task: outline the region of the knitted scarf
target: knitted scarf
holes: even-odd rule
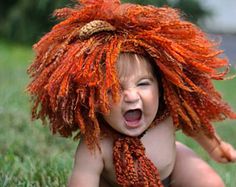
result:
[[[147,186],[156,187],[163,187],[158,170],[152,162],[147,157],[145,153],[145,149],[139,137],[121,137],[116,139],[114,143],[113,152],[113,160],[115,168],[117,182],[124,187],[149,187]]]

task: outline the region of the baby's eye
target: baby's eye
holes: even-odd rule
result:
[[[148,81],[144,81],[139,83],[138,82],[138,86],[146,86],[150,85],[150,82]]]

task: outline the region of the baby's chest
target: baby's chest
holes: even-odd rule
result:
[[[176,152],[175,141],[166,141],[165,143],[161,142],[148,143],[148,145],[145,145],[146,155],[152,162],[156,167],[158,170],[160,174],[161,178],[165,178],[169,175],[173,168],[175,160]]]
[[[175,159],[175,147],[174,136],[172,141],[165,142],[165,145],[162,144],[164,140],[160,141],[148,142],[150,141],[145,140],[143,144],[144,144],[145,148],[145,154],[152,162],[155,165],[159,172],[162,179],[166,178],[170,173],[172,171]],[[112,154],[108,154],[104,159],[104,163],[105,165],[103,173],[103,176],[108,180],[113,183],[115,183],[116,179],[115,171],[114,167],[113,158]]]
[[[175,141],[175,131],[172,124],[168,123],[164,124],[164,123],[153,128],[148,130],[144,136],[142,137],[141,141],[145,149],[145,154],[152,162],[156,167],[160,173],[161,179],[168,177],[173,169],[175,161],[176,152]],[[106,147],[104,154],[104,167],[103,176],[113,182],[116,181],[116,177],[115,172],[113,161],[113,144],[108,141],[107,142],[105,147]]]

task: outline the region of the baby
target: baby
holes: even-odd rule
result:
[[[119,103],[114,103],[110,98],[110,113],[104,116],[105,123],[121,134],[132,137],[140,137],[142,143],[144,147],[147,156],[159,171],[162,182],[168,186],[197,186],[223,186],[221,179],[217,175],[204,161],[199,158],[191,151],[183,145],[179,143],[175,144],[175,128],[172,120],[170,116],[161,121],[155,120],[159,106],[159,101],[162,93],[160,84],[158,81],[160,74],[155,69],[154,65],[151,65],[147,58],[136,54],[126,53],[122,53],[119,57],[117,63],[117,69],[120,82],[121,92],[120,90],[121,97]],[[76,152],[74,169],[69,184],[70,187],[77,186],[99,186],[103,187],[110,186],[118,186],[115,170],[113,163],[113,145],[114,139],[111,137],[105,137],[99,142],[101,150],[97,149],[93,155],[82,138]],[[233,162],[236,158],[236,151],[228,144],[223,142],[219,145],[217,141],[210,139],[199,133],[194,138],[209,152],[214,159],[220,162],[227,162],[228,158]],[[133,183],[133,186],[146,186],[143,184]],[[228,157],[225,155],[224,150],[228,155]]]
[[[178,11],[167,7],[163,8],[130,4],[122,4],[117,0],[82,0],[75,8],[64,8],[56,11],[55,15],[64,21],[60,22],[35,45],[36,57],[28,72],[32,78],[32,82],[27,86],[33,101],[32,115],[34,119],[40,118],[44,121],[48,120],[53,133],[58,133],[66,137],[73,136],[80,139],[75,158],[75,165],[69,183],[70,187],[142,186],[159,187],[166,186],[203,187],[224,186],[223,182],[214,170],[187,147],[180,143],[175,141],[175,131],[179,129],[196,140],[209,154],[213,159],[219,162],[231,162],[236,161],[236,152],[230,144],[221,141],[210,122],[222,120],[226,118],[236,119],[236,115],[222,99],[219,93],[214,89],[211,80],[223,79],[227,71],[221,73],[216,70],[228,66],[227,60],[219,57],[221,51],[216,48],[214,43],[208,40],[202,31],[194,25],[181,19]]]

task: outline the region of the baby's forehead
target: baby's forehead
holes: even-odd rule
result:
[[[151,77],[153,76],[153,72],[152,67],[148,59],[142,56],[136,54],[128,53],[121,53],[119,57],[117,63],[117,69],[118,75],[120,79],[125,79],[133,77]]]

